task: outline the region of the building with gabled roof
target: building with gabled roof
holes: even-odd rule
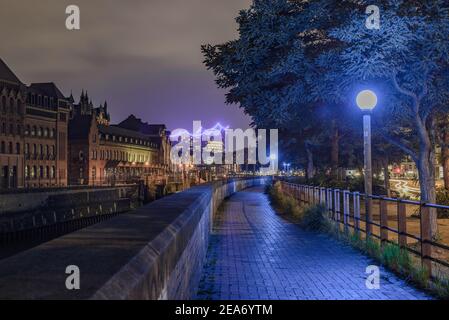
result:
[[[0,60],[0,190],[18,188],[37,188],[63,186],[67,186],[67,144],[68,116],[72,106],[70,99],[65,97],[56,85],[52,82],[44,83],[34,83],[28,86],[21,81],[1,58]]]

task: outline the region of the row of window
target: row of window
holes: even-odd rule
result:
[[[34,136],[48,138],[52,138],[56,137],[56,130],[47,128],[27,125],[24,134],[28,136]],[[16,135],[21,135],[22,133],[22,128],[19,124],[15,126],[14,124],[10,123],[9,126],[4,122],[3,122],[0,129],[2,134],[7,135],[5,134]]]
[[[25,135],[35,136],[40,137],[48,138],[52,138],[56,137],[56,129],[52,129],[41,127],[27,125],[25,129]]]
[[[22,103],[19,99],[17,102],[17,104],[13,98],[10,98],[9,100],[9,104],[7,104],[7,100],[6,97],[3,96],[1,99],[1,112],[4,114],[8,113],[8,112],[12,114],[22,114]]]
[[[30,144],[26,143],[24,147],[24,152],[26,156],[30,154],[35,155],[40,155],[44,156],[45,155],[54,157],[56,154],[56,149],[54,145],[50,146],[48,145],[44,145],[40,144],[40,145],[35,144],[31,145],[31,151],[30,148]],[[21,154],[21,143],[16,143],[14,149],[14,144],[11,142],[8,143],[8,145],[3,141],[1,141],[0,146],[0,153],[5,154]]]
[[[12,123],[9,124],[9,127],[4,121],[1,125],[1,133],[4,135],[10,134],[11,135],[21,135],[22,131],[22,129],[21,125],[16,125],[16,126]]]
[[[148,155],[138,154],[121,151],[103,150],[101,150],[98,155],[98,151],[94,150],[91,155],[92,160],[97,160],[99,155],[100,160],[109,160],[118,161],[135,162],[144,163],[150,161],[150,156]]]
[[[25,169],[25,178],[29,180],[36,179],[55,179],[56,177],[56,167],[54,166],[26,166]]]
[[[42,106],[48,108],[57,107],[53,97],[48,98],[47,96],[38,95],[31,93],[29,94],[28,95],[28,101],[31,105],[35,105]]]
[[[8,143],[8,147],[5,142],[6,141],[1,141],[0,146],[0,153],[3,154],[20,154],[21,148],[21,147],[20,143],[16,143],[15,148],[14,150],[14,146],[12,142],[10,142]]]
[[[156,149],[156,145],[154,143],[140,139],[131,138],[125,137],[106,134],[100,134],[102,133],[99,134],[100,140],[103,139],[107,141],[112,140],[110,141],[117,142],[121,142],[128,143],[145,146],[150,146]],[[94,137],[94,142],[96,142],[96,137]]]
[[[40,144],[39,146],[36,144],[31,145],[31,151],[30,148],[30,144],[26,142],[24,152],[26,155],[31,154],[36,155],[40,155],[55,156],[56,154],[56,149],[54,145],[50,146],[51,145],[44,145]]]

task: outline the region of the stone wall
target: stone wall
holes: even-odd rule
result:
[[[18,298],[23,299],[189,299],[195,294],[205,259],[215,211],[225,198],[240,190],[265,183],[263,178],[247,179],[215,183],[201,186],[167,197],[131,212],[49,242],[0,262],[0,299]],[[70,265],[76,265],[80,268],[81,290],[70,291],[65,288],[66,268]]]

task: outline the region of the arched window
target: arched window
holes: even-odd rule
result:
[[[6,146],[4,141],[1,141],[0,152],[1,153],[3,154],[6,153]]]
[[[8,147],[8,152],[9,154],[13,154],[13,143],[11,142],[9,142]]]
[[[49,129],[47,128],[45,128],[43,133],[44,137],[48,137],[49,135]]]
[[[18,100],[17,103],[17,111],[19,115],[23,114],[23,105],[21,100]]]
[[[7,108],[6,103],[6,97],[3,96],[1,100],[1,109],[3,113],[6,113]]]
[[[28,179],[29,179],[30,173],[30,168],[31,167],[27,166],[25,168],[25,178]]]
[[[36,134],[37,129],[36,126],[33,126],[31,132],[31,136],[35,136]]]
[[[10,99],[10,105],[9,103],[10,107],[10,113],[14,113],[14,109],[15,105],[14,101],[11,97]]]
[[[20,143],[16,143],[16,154],[20,154],[21,150],[21,148]]]
[[[34,179],[36,178],[37,174],[37,168],[38,167],[34,166],[32,168],[31,174],[31,178]]]
[[[37,136],[40,136],[38,137],[42,136],[43,128],[41,127],[40,126],[37,132]]]
[[[50,177],[53,179],[56,177],[56,170],[54,166],[51,167]]]

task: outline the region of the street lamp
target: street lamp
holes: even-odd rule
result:
[[[373,91],[369,90],[362,90],[358,95],[356,101],[358,106],[363,112],[363,121],[364,143],[364,168],[365,192],[366,196],[365,200],[366,206],[366,229],[367,235],[372,234],[372,227],[371,223],[372,219],[372,201],[371,197],[373,193],[372,188],[372,166],[371,143],[371,113],[374,109],[378,103],[378,99],[376,95]]]

